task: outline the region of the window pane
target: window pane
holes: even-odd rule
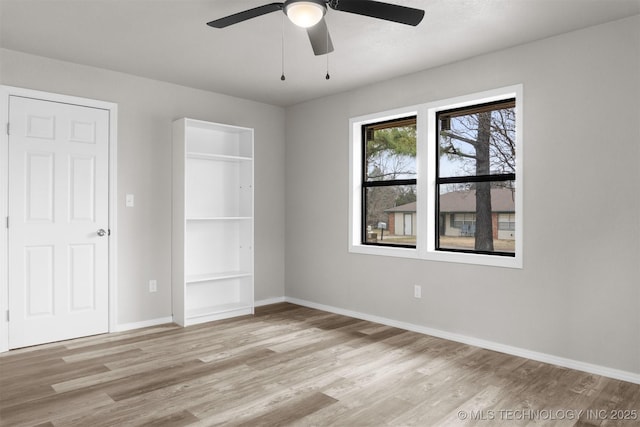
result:
[[[364,135],[366,139],[365,150],[365,181],[376,181],[406,179],[415,179],[417,175],[416,170],[416,130],[415,119],[411,119],[408,124],[406,120],[399,121],[400,126],[395,126],[380,128],[380,124],[364,126]]]
[[[501,230],[511,230],[511,231],[515,230],[515,215],[513,214],[499,214],[498,217],[498,229]]]
[[[469,115],[459,111],[454,113],[442,112],[438,115],[440,129],[438,141],[439,147],[439,177],[471,176],[515,173],[515,106],[506,108],[497,105],[494,109],[478,112],[471,109]]]
[[[440,185],[438,204],[438,249],[470,250],[471,251],[515,253],[515,181],[506,181],[504,182],[487,182],[468,184]]]
[[[370,187],[365,190],[366,208],[365,216],[366,220],[363,241],[375,244],[406,245],[415,246],[417,226],[416,217],[416,185]]]

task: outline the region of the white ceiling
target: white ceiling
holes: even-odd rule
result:
[[[286,81],[281,82],[283,14],[276,12],[223,29],[214,29],[204,25],[209,21],[275,0],[0,0],[0,47],[123,72],[282,106],[289,105],[512,46],[640,13],[640,0],[389,0],[389,2],[424,9],[427,15],[417,28],[347,13],[328,10],[326,20],[336,50],[328,56],[331,79],[326,81],[327,56],[314,57],[305,31],[286,21],[284,25]]]

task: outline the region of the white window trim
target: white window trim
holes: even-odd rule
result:
[[[412,106],[358,117],[350,119],[350,145],[349,154],[350,178],[349,229],[349,252],[364,254],[389,256],[407,258],[419,258],[418,248],[404,248],[367,245],[361,243],[362,218],[361,220],[362,206],[361,194],[362,184],[361,180],[362,154],[361,127],[368,124],[414,116],[420,117],[420,112],[424,108],[416,106]],[[418,224],[423,220],[418,209],[416,220]],[[418,178],[420,175],[418,163]],[[418,135],[421,130],[418,126]],[[421,140],[420,135],[417,140]]]
[[[349,163],[350,167],[349,214],[349,252],[354,253],[481,265],[512,268],[523,268],[523,148],[523,86],[520,84],[448,99],[357,117],[350,119],[350,146]],[[438,111],[503,100],[510,98],[516,98],[516,173],[515,212],[516,220],[514,257],[442,251],[435,250],[435,195],[436,135],[431,130],[436,127],[435,116]],[[417,226],[420,231],[417,237],[416,248],[402,248],[361,244],[361,164],[362,158],[361,125],[406,117],[412,115],[417,115]],[[426,227],[419,226],[426,223]]]

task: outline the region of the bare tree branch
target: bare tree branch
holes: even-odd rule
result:
[[[462,141],[470,144],[475,147],[477,146],[478,142],[479,141],[475,140],[465,137],[464,136],[455,134],[449,131],[442,131],[440,136],[443,136]]]

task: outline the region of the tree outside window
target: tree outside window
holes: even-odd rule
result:
[[[496,102],[440,111],[436,114],[437,130],[437,169],[436,178],[438,229],[436,235],[436,249],[441,250],[481,253],[511,256],[515,254],[514,233],[498,233],[499,229],[510,227],[515,230],[515,191],[516,169],[515,98]],[[459,218],[465,218],[473,216],[473,225],[461,222]]]

